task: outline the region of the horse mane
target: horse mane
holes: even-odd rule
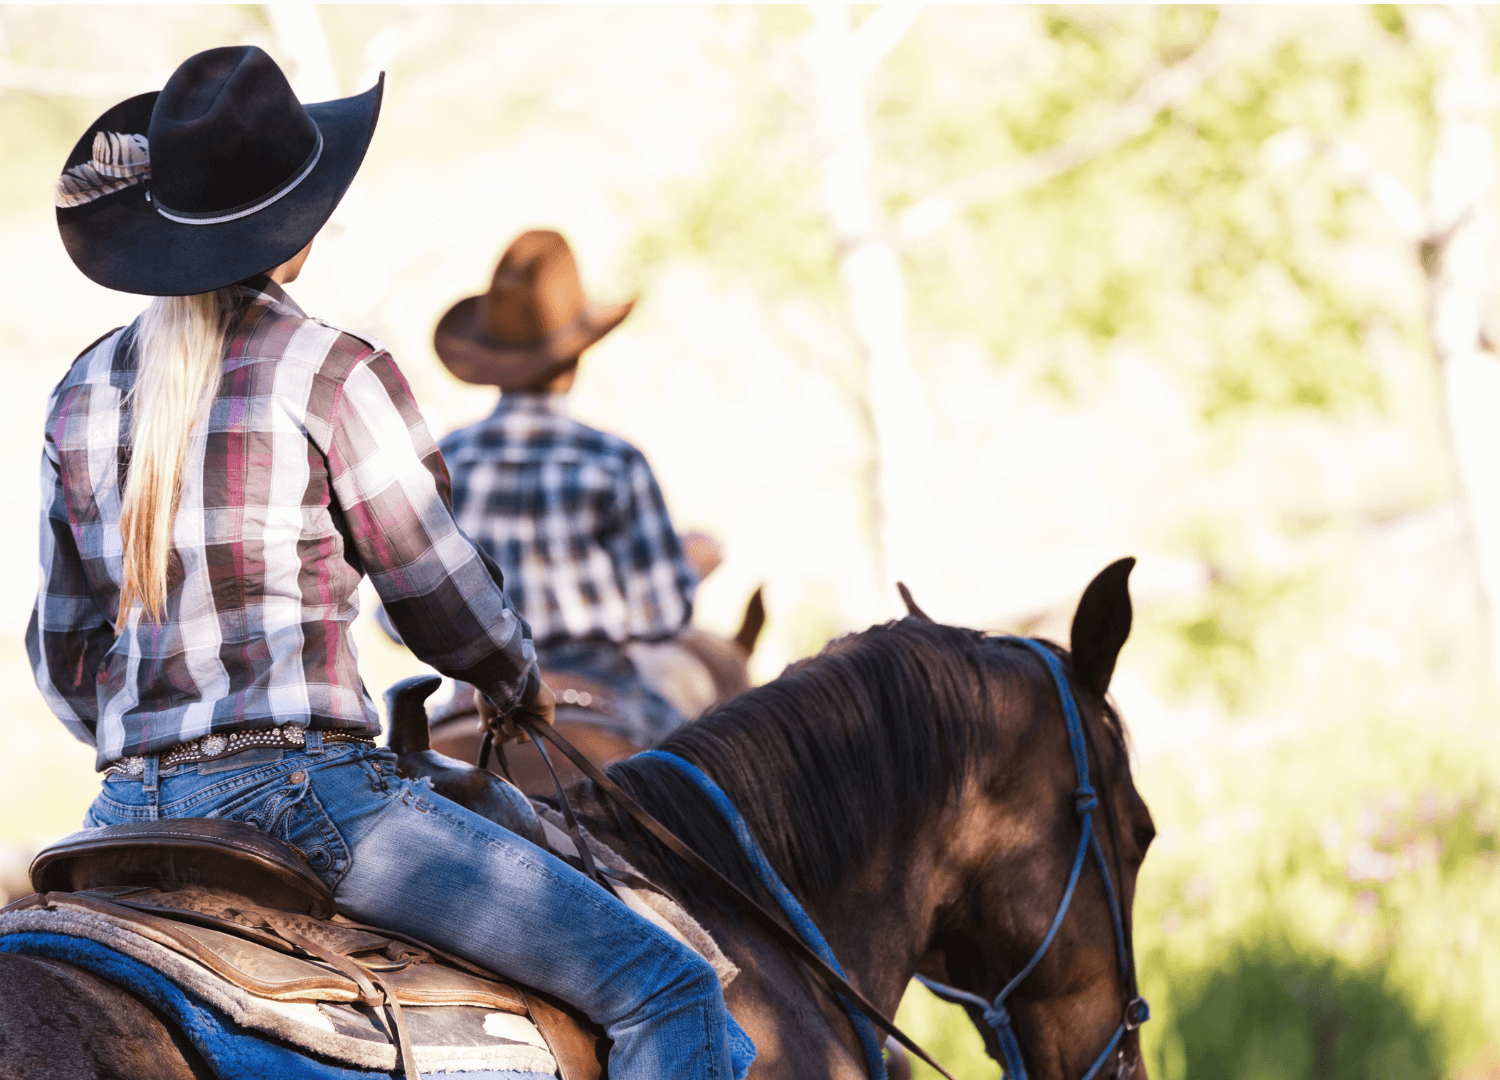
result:
[[[713,778],[739,810],[765,854],[789,887],[806,902],[817,904],[866,856],[876,839],[909,837],[936,803],[956,794],[971,771],[1001,752],[1001,729],[993,718],[1008,696],[1052,685],[1044,665],[1029,651],[977,632],[910,617],[834,640],[818,656],[793,664],[775,681],[747,692],[670,735],[659,747],[693,763]],[[751,895],[765,895],[728,827],[678,771],[656,760],[632,758],[608,766],[607,773],[646,809]],[[618,812],[614,821],[636,858],[645,855],[659,868],[663,884],[689,904],[732,910],[731,902]]]

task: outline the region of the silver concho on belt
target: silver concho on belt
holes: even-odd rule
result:
[[[160,753],[160,767],[165,769],[180,765],[213,760],[249,749],[263,747],[300,748],[307,744],[307,731],[300,726],[284,725],[275,727],[225,734],[213,733],[175,745]],[[138,778],[144,775],[146,758],[142,755],[120,758],[105,770],[105,777],[118,776]],[[326,741],[347,741],[373,744],[373,740],[351,732],[332,731],[323,733]]]

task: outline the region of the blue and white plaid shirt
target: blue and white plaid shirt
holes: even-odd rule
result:
[[[567,415],[564,394],[506,392],[491,417],[447,435],[439,444],[451,476],[454,513],[459,526],[504,572],[505,592],[529,624],[537,646],[564,639],[657,640],[673,635],[689,621],[697,579],[684,554],[653,473],[641,452],[620,438],[586,426]]]

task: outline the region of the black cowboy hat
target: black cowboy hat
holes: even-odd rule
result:
[[[498,264],[488,293],[459,300],[441,319],[434,333],[434,349],[451,372],[464,381],[514,391],[534,386],[562,372],[584,351],[620,323],[635,303],[597,304],[585,296],[574,256],[563,235],[551,230],[530,230],[513,241]]]
[[[302,106],[276,62],[257,46],[215,48],[196,54],[180,65],[160,92],[138,95],[111,108],[93,123],[71,152],[56,190],[58,225],[69,255],[86,276],[109,289],[149,295],[186,295],[207,292],[284,264],[311,241],[332,214],[362,163],[379,114],[384,78],[363,95]]]

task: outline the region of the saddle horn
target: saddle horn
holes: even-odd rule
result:
[[[388,746],[398,755],[430,750],[430,738],[425,701],[441,686],[442,678],[432,675],[419,675],[400,680],[387,689],[383,695],[390,729]]]
[[[384,695],[390,727],[389,748],[398,756],[397,771],[404,778],[428,777],[435,792],[546,849],[545,838],[539,818],[526,796],[512,784],[493,774],[431,750],[426,701],[442,682],[437,676],[423,675],[404,679],[392,685]]]

